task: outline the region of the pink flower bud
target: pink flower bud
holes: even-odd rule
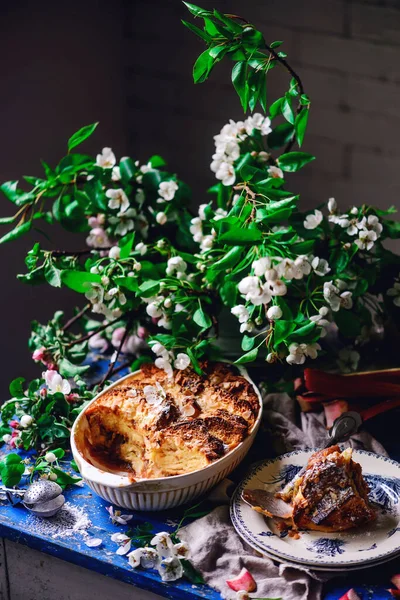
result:
[[[65,396],[66,401],[70,404],[73,404],[78,398],[79,400],[79,394],[75,393],[71,393]]]
[[[42,388],[40,391],[40,395],[42,398],[46,398],[47,396],[47,390],[46,388]]]
[[[53,371],[58,371],[58,367],[57,363],[51,362],[47,363],[45,363],[48,370]]]
[[[150,334],[148,330],[144,327],[143,326],[139,326],[137,330],[137,335],[140,339],[145,340]]]
[[[19,436],[19,432],[17,431],[13,431],[11,435],[12,439],[14,439],[18,437]]]
[[[16,448],[16,444],[14,439],[12,439],[9,443],[10,448],[14,449]]]
[[[19,423],[17,420],[11,420],[9,423],[10,427],[15,428],[13,429],[18,429],[20,424]],[[18,432],[14,432],[16,433],[17,436],[18,434]]]
[[[38,362],[43,360],[45,355],[46,349],[45,347],[42,347],[37,349],[33,352],[32,357],[33,360]]]

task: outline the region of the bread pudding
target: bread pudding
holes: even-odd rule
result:
[[[369,489],[362,475],[361,466],[352,459],[352,449],[348,448],[341,453],[339,446],[335,445],[324,450],[318,451],[311,456],[304,472],[298,476],[277,496],[285,501],[290,502],[293,510],[292,517],[293,526],[297,529],[308,529],[326,532],[335,532],[350,529],[366,523],[375,519],[375,513],[370,505],[368,497]]]
[[[190,367],[182,371],[174,370],[172,378],[152,364],[144,364],[140,371],[102,394],[84,411],[87,423],[85,440],[87,453],[94,464],[101,465],[111,470],[128,472],[132,480],[180,475],[204,468],[233,449],[245,439],[253,427],[260,410],[260,401],[252,383],[235,372],[232,366],[221,363],[203,363],[202,368],[204,375],[198,375]]]

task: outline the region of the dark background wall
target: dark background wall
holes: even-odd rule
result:
[[[192,186],[196,203],[205,201],[205,190],[214,181],[209,165],[213,151],[213,137],[229,118],[241,118],[240,107],[229,82],[228,68],[221,64],[210,81],[194,87],[190,69],[203,44],[181,25],[180,18],[189,18],[180,0],[84,0],[65,3],[16,1],[10,7],[0,4],[0,128],[1,134],[0,181],[39,173],[39,158],[54,164],[64,151],[66,138],[81,125],[99,120],[101,125],[86,150],[94,152],[109,144],[119,156],[128,153],[142,161],[155,152],[167,158],[170,167]],[[300,74],[312,102],[309,131],[304,149],[317,155],[317,160],[290,181],[290,189],[300,190],[305,208],[335,196],[341,205],[366,202],[383,207],[398,203],[400,184],[398,179],[400,119],[400,2],[396,0],[198,0],[202,6],[242,15],[262,28],[268,40],[285,40],[284,48]],[[31,319],[47,320],[57,307],[69,310],[75,300],[74,293],[46,288],[30,288],[16,281],[15,274],[22,270],[25,253],[37,235],[0,247],[3,280],[0,307],[2,334],[0,397],[6,397],[9,379],[19,375],[33,376],[39,371],[30,360],[26,345]],[[46,247],[76,247],[78,240],[58,230]],[[281,90],[282,78],[271,72],[270,100]],[[0,215],[11,215],[12,205],[0,197]]]

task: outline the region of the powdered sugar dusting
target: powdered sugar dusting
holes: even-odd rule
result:
[[[88,516],[83,509],[73,505],[67,501],[59,512],[55,516],[45,519],[30,515],[27,520],[29,525],[39,534],[49,536],[54,539],[70,537],[76,535],[88,536],[86,531],[92,524]]]

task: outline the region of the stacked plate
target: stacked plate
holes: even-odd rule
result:
[[[344,532],[328,533],[313,531],[301,532],[298,540],[285,533],[279,532],[274,521],[257,512],[242,500],[243,489],[264,489],[271,492],[275,492],[283,488],[307,462],[314,450],[300,450],[256,465],[234,493],[231,504],[231,520],[238,534],[254,549],[274,560],[313,570],[337,572],[369,568],[392,560],[400,554],[400,464],[383,456],[360,450],[353,450],[353,459],[361,465],[364,477],[370,488],[370,499],[378,511],[376,521],[360,528]]]

